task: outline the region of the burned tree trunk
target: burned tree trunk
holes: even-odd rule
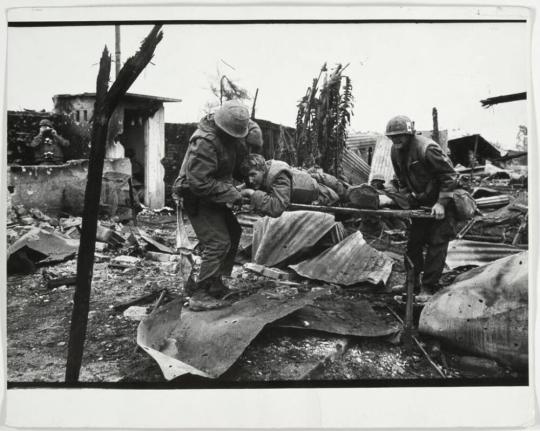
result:
[[[145,39],[136,55],[127,60],[108,92],[107,92],[111,66],[111,58],[106,46],[102,55],[97,80],[97,86],[88,174],[84,204],[81,236],[77,264],[77,273],[68,349],[68,353],[65,378],[67,383],[74,383],[78,381],[81,366],[87,327],[96,237],[98,213],[106,143],[109,120],[118,103],[151,59],[157,45],[162,38],[161,25],[156,25]]]
[[[438,122],[438,112],[435,106],[432,110],[433,123],[432,138],[436,143],[440,145],[440,140]]]

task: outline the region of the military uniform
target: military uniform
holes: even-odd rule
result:
[[[70,145],[69,141],[58,135],[51,134],[47,137],[41,133],[33,138],[28,147],[34,148],[34,162],[37,164],[45,163],[54,164],[60,164],[64,162],[64,156],[62,148]]]
[[[423,277],[422,282],[427,291],[436,289],[444,267],[449,241],[455,237],[455,210],[452,197],[453,191],[457,185],[457,175],[450,161],[435,141],[414,134],[408,147],[401,151],[392,146],[391,157],[400,193],[407,195],[411,208],[426,206],[432,207],[437,202],[445,207],[445,218],[440,220],[428,219],[413,219],[411,224],[407,249],[407,254],[413,263],[417,277],[423,270]],[[426,246],[426,255],[424,260],[423,251]]]
[[[201,120],[195,133],[191,136],[188,149],[181,167],[179,176],[175,183],[175,191],[182,197],[186,213],[202,247],[202,260],[197,283],[216,282],[221,275],[230,275],[239,243],[242,230],[233,213],[227,206],[241,200],[240,192],[233,185],[233,173],[236,163],[238,150],[241,140],[221,133],[211,116]]]
[[[336,191],[332,188],[332,177],[327,174],[315,173],[311,174],[305,171],[290,167],[287,163],[279,160],[268,160],[265,164],[265,172],[263,178],[263,183],[260,190],[255,190],[251,197],[251,203],[255,210],[263,214],[273,217],[278,217],[286,210],[290,203],[307,204],[311,204],[315,202],[322,205],[331,205],[338,201],[340,197]],[[333,178],[337,184],[337,179]],[[319,183],[316,178],[320,179]]]

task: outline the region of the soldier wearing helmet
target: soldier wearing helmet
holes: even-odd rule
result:
[[[34,150],[34,162],[37,164],[60,164],[64,162],[64,155],[62,147],[68,147],[71,143],[59,135],[57,133],[53,126],[53,123],[47,119],[42,119],[39,124],[39,132],[28,145],[28,146]]]
[[[439,287],[439,280],[443,272],[449,242],[455,235],[455,211],[452,196],[457,184],[457,175],[449,159],[437,143],[430,139],[415,134],[413,122],[407,116],[396,116],[389,121],[386,128],[386,135],[392,140],[391,159],[400,193],[406,196],[412,209],[424,206],[430,207],[435,219],[412,219],[407,248],[407,254],[415,268],[415,274],[419,281],[422,273],[421,287],[421,296],[425,297],[434,293]],[[425,259],[423,254],[424,248],[426,248]]]
[[[226,101],[214,114],[203,118],[192,136],[177,179],[173,188],[175,195],[183,198],[183,206],[202,247],[202,260],[198,276],[192,271],[184,289],[190,297],[190,309],[197,311],[223,307],[227,305],[221,298],[229,291],[220,277],[230,275],[241,235],[241,228],[230,208],[234,204],[241,202],[241,193],[233,186],[233,175],[239,151],[248,132],[249,116],[248,108],[236,101]]]

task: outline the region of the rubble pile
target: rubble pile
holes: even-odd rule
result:
[[[127,350],[113,341],[103,352],[100,344],[114,336],[133,344],[136,328],[138,346],[128,358],[131,370],[123,374],[132,380],[181,379],[187,374],[228,380],[389,378],[440,377],[440,373],[429,363],[435,361],[447,378],[494,375],[503,376],[515,375],[508,363],[494,363],[496,354],[489,359],[470,357],[483,352],[469,352],[464,356],[430,338],[421,342],[425,354],[409,353],[399,345],[403,332],[402,321],[396,319],[389,308],[403,313],[403,304],[394,302],[392,288],[406,279],[403,261],[407,224],[394,224],[390,218],[373,230],[365,218],[338,223],[330,214],[293,211],[277,219],[263,218],[244,213],[238,217],[244,229],[233,275],[225,280],[232,292],[228,298],[232,306],[212,312],[194,313],[185,307],[186,297],[183,287],[192,268],[200,265],[195,235],[188,224],[180,223],[173,209],[167,207],[156,211],[144,208],[133,221],[123,224],[116,218],[101,219],[98,224],[93,284],[95,303],[90,313],[90,326],[100,319],[104,322],[89,344],[98,350],[89,356],[101,361],[124,355]],[[32,281],[30,291],[38,293],[39,307],[54,307],[52,298],[64,297],[63,312],[68,320],[76,274],[76,256],[82,220],[64,213],[62,217],[51,217],[38,210],[14,207],[8,227],[8,257],[21,256],[33,265],[8,265],[11,280],[21,280],[17,273],[29,273]],[[511,197],[506,205],[486,208],[477,216],[461,237],[462,242],[472,235],[489,237],[494,226],[505,230],[504,242],[507,248],[488,253],[481,245],[471,249],[481,266],[510,253],[526,242],[526,227],[521,229],[522,240],[512,247],[516,233],[527,217],[526,194]],[[470,256],[462,264],[453,265],[441,281],[451,290],[455,277],[470,267]],[[228,356],[222,359],[216,352],[200,351],[200,346],[219,345],[224,341],[236,349],[224,349]],[[179,249],[177,228],[185,226],[189,249]],[[216,333],[196,331],[196,327],[219,328]],[[242,343],[238,341],[241,327],[246,329]],[[51,244],[52,236],[64,245]],[[282,245],[284,253],[275,252]]]

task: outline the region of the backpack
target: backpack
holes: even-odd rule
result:
[[[453,194],[453,198],[456,209],[457,219],[460,220],[468,220],[474,217],[478,210],[476,202],[472,197],[466,190],[462,189],[456,189]]]

